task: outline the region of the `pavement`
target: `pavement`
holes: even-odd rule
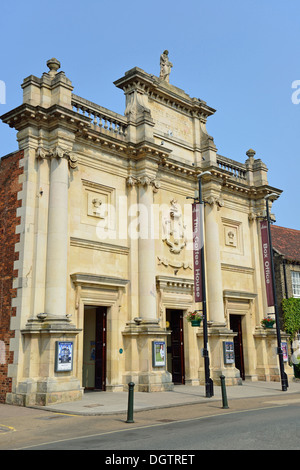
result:
[[[207,399],[204,386],[175,385],[173,391],[157,392],[134,392],[133,406],[134,412],[173,407],[218,401],[223,405],[222,390],[221,386],[214,386],[214,396]],[[116,392],[86,391],[81,400],[55,404],[39,407],[35,406],[32,408],[37,408],[58,413],[63,413],[77,415],[99,415],[120,414],[127,413],[128,409],[128,392]],[[225,387],[227,401],[230,406],[230,399],[240,399],[271,396],[274,397],[284,397],[288,400],[289,395],[294,394],[299,394],[300,401],[300,380],[289,380],[289,386],[287,391],[282,391],[281,382],[259,382],[243,381],[242,385],[228,386]]]

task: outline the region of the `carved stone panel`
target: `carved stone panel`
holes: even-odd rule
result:
[[[103,228],[111,229],[115,228],[115,189],[104,185],[86,180],[82,180],[84,189],[83,200],[82,222],[87,223],[92,225],[100,223]]]
[[[234,227],[224,226],[225,234],[225,245],[228,246],[237,247],[237,227]]]
[[[236,221],[225,218],[222,218],[223,232],[223,247],[224,251],[227,251],[233,253],[242,254],[243,252],[242,228],[242,224],[240,221]]]

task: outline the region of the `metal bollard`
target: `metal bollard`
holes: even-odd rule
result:
[[[131,381],[128,385],[129,389],[128,394],[128,402],[127,419],[126,423],[134,423],[133,416],[133,411],[134,393],[134,388],[135,384],[132,382]]]
[[[222,399],[223,406],[222,407],[223,409],[227,409],[229,408],[227,398],[227,396],[225,384],[225,376],[223,375],[220,376],[221,381]]]

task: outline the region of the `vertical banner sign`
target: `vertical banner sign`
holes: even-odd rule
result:
[[[201,222],[200,203],[192,203],[192,212],[193,234],[193,249],[194,271],[194,288],[195,302],[202,302],[202,283],[201,260],[201,251],[203,244],[201,235],[202,231],[201,226]]]
[[[266,288],[268,306],[274,306],[273,287],[272,282],[271,261],[271,257],[269,241],[268,229],[268,225],[266,221],[261,221],[260,224],[261,232],[262,250],[263,256],[264,272]]]

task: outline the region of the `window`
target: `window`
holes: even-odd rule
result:
[[[300,297],[300,272],[292,271],[291,270],[292,279],[292,283],[293,297]]]

